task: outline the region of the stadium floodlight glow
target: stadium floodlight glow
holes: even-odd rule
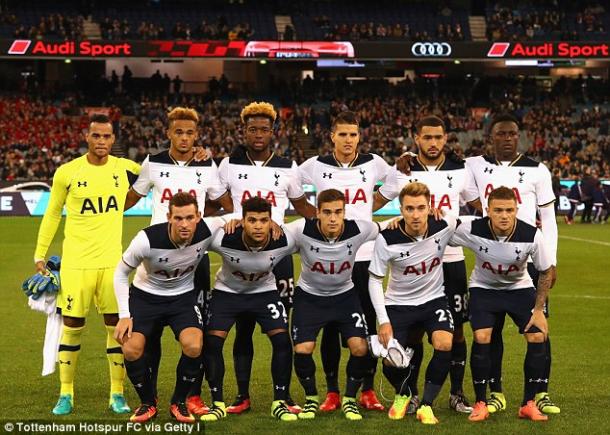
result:
[[[505,60],[505,66],[538,66],[538,60]]]
[[[262,61],[261,59],[259,63],[262,65],[268,64],[267,63],[267,61],[263,59]]]
[[[414,56],[419,57],[446,57],[450,56],[452,52],[452,48],[450,44],[445,42],[440,43],[436,42],[417,42],[411,46],[411,51]]]

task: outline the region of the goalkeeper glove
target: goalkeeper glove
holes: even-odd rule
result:
[[[26,296],[30,297],[30,296],[34,299],[38,299],[42,294],[45,290],[51,281],[51,277],[47,275],[43,275],[42,273],[37,273],[32,276],[28,278],[24,281],[22,285],[22,289],[26,295]]]

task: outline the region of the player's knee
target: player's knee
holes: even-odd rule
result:
[[[483,329],[480,329],[473,331],[473,337],[475,342],[481,344],[488,344],[491,342],[492,330],[491,328],[487,328]]]
[[[268,334],[274,351],[283,351],[287,350],[290,352],[292,348],[291,341],[290,343],[290,338],[286,330],[279,330],[279,332],[272,334],[271,331]]]
[[[441,351],[450,351],[452,347],[453,336],[450,332],[444,331],[434,331],[432,338],[433,349]]]
[[[135,361],[141,358],[144,352],[144,346],[137,343],[129,341],[122,346],[122,351],[125,359],[129,361]]]
[[[315,342],[302,342],[304,343],[299,343],[294,346],[294,351],[295,353],[304,354],[312,354],[314,350],[315,346]]]
[[[359,357],[366,356],[368,353],[368,348],[366,340],[359,338],[355,337],[348,340],[348,345],[352,356]]]
[[[76,328],[81,327],[85,325],[85,318],[63,316],[63,323],[64,325],[69,327]]]
[[[116,326],[119,320],[119,318],[118,314],[104,314],[104,321],[105,325],[110,326]]]
[[[545,340],[543,333],[539,332],[535,333],[529,333],[525,334],[525,337],[528,343],[543,343]]]

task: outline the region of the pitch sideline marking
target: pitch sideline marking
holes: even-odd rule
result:
[[[559,235],[559,239],[560,238],[577,241],[596,244],[604,246],[610,246],[610,243],[608,242],[594,240],[576,237],[571,236]]]
[[[565,295],[559,294],[557,295],[552,295],[552,299],[553,298],[561,297],[566,298],[589,299],[602,299],[606,300],[610,299],[610,296],[604,296],[584,295]]]

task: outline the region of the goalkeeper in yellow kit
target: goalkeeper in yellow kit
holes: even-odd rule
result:
[[[125,376],[123,355],[120,346],[113,338],[114,330],[118,320],[118,308],[113,287],[113,275],[122,253],[122,231],[123,213],[126,195],[141,168],[133,161],[108,155],[115,140],[111,121],[104,115],[92,115],[87,137],[88,153],[59,167],[54,175],[49,204],[40,227],[35,254],[36,269],[43,274],[45,270],[45,257],[61,220],[62,210],[66,206],[66,216],[60,277],[61,289],[58,295],[57,306],[63,316],[63,330],[59,348],[59,370],[61,386],[60,397],[52,412],[57,416],[71,413],[74,405],[73,381],[86,317],[92,300],[103,315],[107,332],[106,349],[111,381],[109,407],[116,413],[126,413],[130,411],[123,394],[123,383]]]

